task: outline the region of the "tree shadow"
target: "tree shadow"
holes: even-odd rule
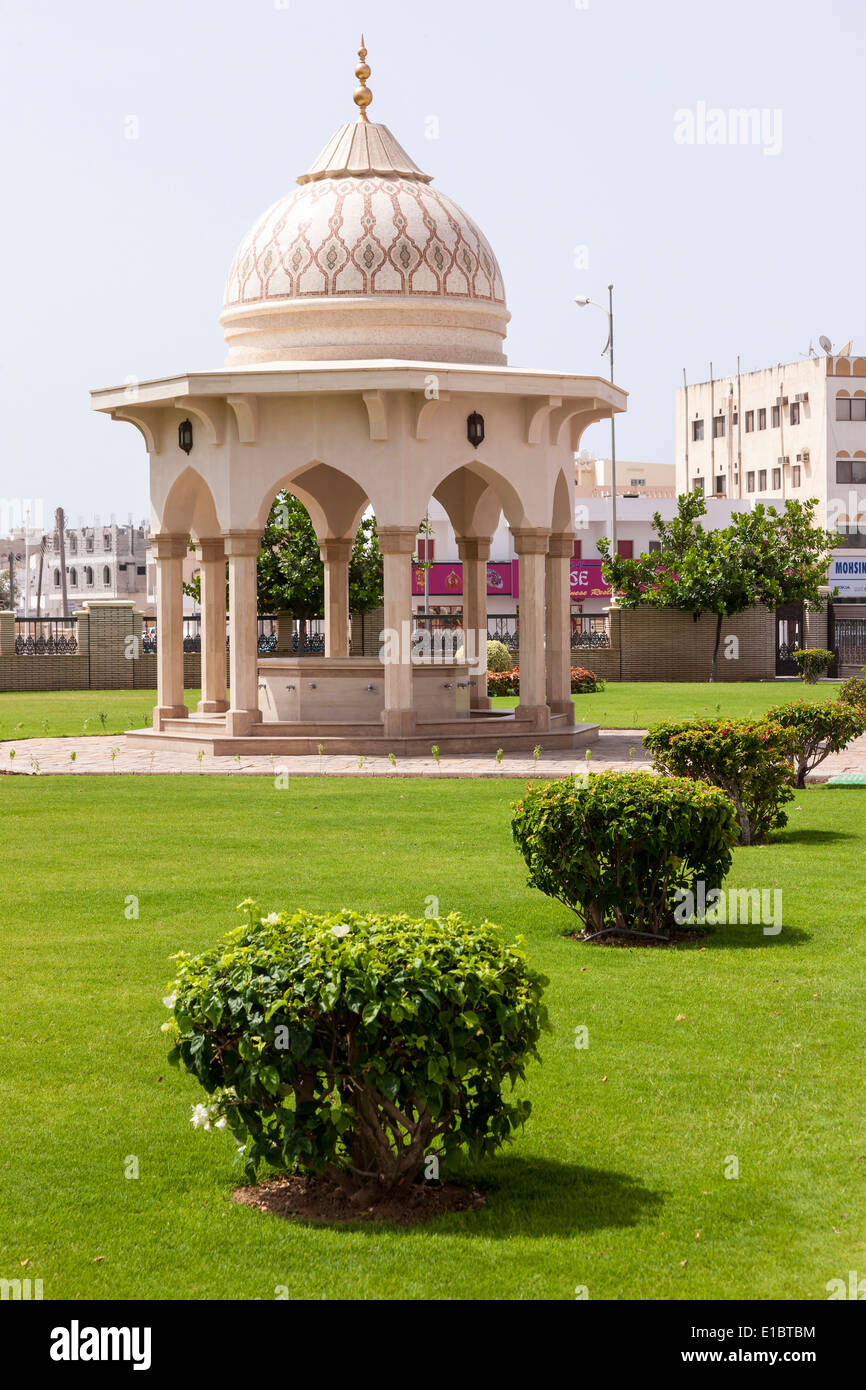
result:
[[[449,1180],[471,1180],[485,1194],[485,1206],[468,1218],[451,1227],[452,1232],[469,1237],[478,1234],[487,1238],[510,1239],[516,1235],[544,1238],[614,1227],[634,1227],[655,1216],[664,1203],[664,1195],[645,1187],[630,1174],[566,1163],[539,1157],[527,1158],[505,1153],[481,1168],[448,1173]],[[433,1235],[439,1222],[426,1228]]]
[[[768,842],[771,847],[775,845],[800,844],[824,844],[836,841],[858,839],[857,835],[845,831],[803,828],[797,830],[776,832]]]
[[[761,924],[757,923],[753,925],[721,924],[709,931],[703,940],[683,942],[676,948],[682,951],[731,949],[744,950],[773,946],[778,948],[782,946],[791,947],[806,944],[812,939],[812,934],[800,928],[782,926],[777,933],[765,935]]]

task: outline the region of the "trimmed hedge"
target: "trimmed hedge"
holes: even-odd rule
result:
[[[776,707],[767,712],[767,717],[788,731],[791,737],[791,753],[797,788],[805,787],[805,777],[830,754],[840,751],[855,738],[866,732],[866,706],[861,707],[838,700],[816,704],[805,699]]]
[[[488,640],[486,646],[488,672],[500,673],[509,671],[514,663],[512,654],[504,643],[494,640]]]
[[[866,677],[852,677],[845,680],[840,687],[839,700],[843,702],[866,710]],[[864,668],[864,676],[866,676],[866,668]]]
[[[208,1128],[229,1126],[240,1145],[246,1174],[252,1181],[262,1161],[279,1170],[323,1174],[364,1205],[411,1184],[430,1151],[446,1157],[464,1147],[477,1156],[495,1151],[529,1115],[529,1101],[506,1099],[504,1092],[522,1078],[547,1021],[541,995],[547,979],[528,968],[521,942],[509,946],[493,924],[469,925],[455,915],[433,920],[342,911],[326,917],[304,912],[261,915],[259,907],[246,900],[247,923],[195,958],[181,952],[170,998],[175,1046],[170,1059],[192,1073],[211,1097],[210,1105],[196,1107],[193,1119]]]
[[[656,936],[676,926],[675,911],[684,891],[696,892],[700,880],[708,891],[719,887],[729,869],[737,836],[737,821],[732,803],[722,791],[701,781],[657,776],[649,772],[608,772],[581,775],[529,787],[524,798],[513,806],[512,834],[529,870],[529,884],[564,904],[579,917],[587,934],[635,932]]]
[[[770,831],[787,824],[787,816],[781,807],[793,797],[791,759],[792,736],[790,731],[777,722],[742,719],[663,721],[650,727],[643,744],[653,757],[655,767],[664,773],[703,780],[722,788],[733,802],[740,824],[740,843],[745,845],[765,839]]]
[[[800,679],[806,683],[816,683],[821,675],[825,673],[834,660],[834,653],[825,649],[801,649],[794,653],[794,660],[798,668]]]

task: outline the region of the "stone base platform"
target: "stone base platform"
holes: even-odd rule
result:
[[[586,748],[599,740],[599,725],[566,723],[566,715],[551,715],[550,728],[541,730],[528,721],[516,720],[511,712],[464,719],[417,724],[414,732],[408,737],[385,737],[380,723],[259,723],[247,735],[229,735],[220,716],[198,716],[166,721],[162,730],[142,729],[128,731],[124,737],[128,747],[156,750],[203,751],[213,756],[263,756],[284,757],[323,754],[378,756],[429,756],[432,745],[438,746],[442,757],[469,754],[495,754],[501,747],[505,753],[531,752],[539,745],[547,752],[564,754]]]

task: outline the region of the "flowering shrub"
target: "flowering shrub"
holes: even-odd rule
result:
[[[541,995],[547,981],[528,967],[520,944],[506,945],[498,928],[487,922],[472,927],[456,915],[434,920],[341,912],[331,915],[273,913],[263,920],[257,907],[246,901],[247,922],[200,957],[180,953],[172,1003],[175,1044],[171,1059],[195,1075],[212,1099],[192,1117],[206,1127],[227,1124],[237,1138],[251,1181],[263,1160],[276,1169],[324,1175],[365,1206],[412,1183],[428,1152],[447,1156],[463,1146],[478,1155],[493,1152],[530,1113],[528,1100],[505,1100],[504,1088],[523,1078],[547,1019]]]
[[[834,653],[824,649],[801,649],[794,653],[794,661],[796,662],[801,680],[807,683],[816,683],[821,675],[823,675],[834,661]]]
[[[511,671],[513,664],[513,656],[506,645],[500,641],[488,640],[486,645],[487,657],[487,671],[497,673]]]
[[[516,668],[502,672],[495,672],[488,670],[487,679],[487,692],[489,696],[519,696],[519,668]]]
[[[802,700],[776,707],[768,712],[767,716],[789,732],[792,738],[791,753],[797,787],[805,787],[805,776],[830,754],[840,751],[853,739],[866,732],[866,705],[859,707],[840,700],[818,704]]]
[[[730,866],[738,828],[732,804],[722,791],[703,782],[656,776],[650,772],[605,772],[529,786],[525,797],[513,807],[512,833],[530,871],[529,883],[576,912],[588,933],[635,931],[655,936],[673,926],[678,889],[694,889],[701,879],[707,889],[719,887]]]
[[[604,679],[595,675],[591,670],[580,667],[571,667],[571,693],[591,693],[604,691],[605,687]]]
[[[520,696],[519,666],[504,672],[488,672],[487,693],[491,696]],[[571,693],[589,693],[605,690],[605,681],[589,669],[574,666],[571,670]]]
[[[864,667],[864,677],[852,677],[844,681],[840,687],[839,696],[840,701],[859,707],[866,710],[866,671]]]
[[[651,727],[644,739],[644,745],[653,757],[655,767],[665,773],[704,780],[722,788],[734,804],[740,824],[740,843],[745,845],[765,839],[770,830],[784,826],[788,817],[781,807],[793,797],[791,764],[792,733],[774,721],[709,719],[659,723]]]

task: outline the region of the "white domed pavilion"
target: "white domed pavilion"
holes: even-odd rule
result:
[[[490,244],[469,215],[437,189],[385,126],[368,121],[370,72],[362,39],[355,97],[359,118],[338,130],[293,189],[264,212],[243,239],[228,272],[221,319],[228,350],[223,368],[141,383],[131,403],[127,386],[93,392],[93,407],[139,428],[150,456],[152,540],[158,575],[158,700],[151,729],[129,735],[150,745],[192,741],[217,753],[340,751],[452,751],[533,747],[543,732],[545,746],[574,747],[596,735],[590,726],[575,727],[570,689],[570,562],[573,551],[573,456],[586,426],[625,408],[625,393],[600,378],[509,368],[503,349],[509,317],[502,274]],[[411,561],[431,496],[443,505],[454,527],[464,565],[464,629],[486,632],[486,568],[492,535],[504,511],[519,559],[521,697],[513,715],[490,711],[485,679],[465,661],[420,664],[403,651],[411,636]],[[286,488],[310,511],[325,567],[325,657],[258,657],[255,562],[272,500]],[[372,506],[384,559],[385,631],[402,644],[399,659],[385,641],[381,661],[348,653],[348,560],[359,519]],[[183,699],[181,567],[191,539],[197,549],[202,575],[202,702],[189,717]],[[229,562],[230,702],[226,699],[224,571]]]

